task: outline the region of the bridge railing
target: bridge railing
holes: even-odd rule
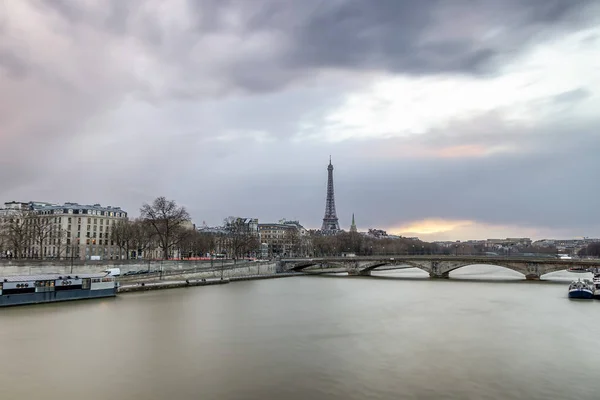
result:
[[[559,258],[554,255],[542,254],[530,254],[494,255],[483,255],[479,254],[461,255],[444,255],[440,254],[422,255],[408,255],[404,254],[396,255],[389,254],[389,255],[341,256],[337,255],[318,257],[292,258],[281,259],[280,261],[287,262],[298,262],[316,260],[330,260],[341,261],[362,260],[419,260],[449,260],[453,259],[460,260],[490,260],[537,261],[543,260],[549,262],[578,263],[578,262],[589,263],[596,263],[600,262],[600,258],[586,257],[581,257]]]

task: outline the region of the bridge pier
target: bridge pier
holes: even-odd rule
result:
[[[371,271],[369,270],[360,270],[352,268],[349,268],[348,271],[348,275],[351,276],[371,276]]]
[[[449,279],[449,274],[447,273],[438,274],[431,272],[429,274],[430,278],[435,279]]]
[[[531,280],[538,281],[540,280],[540,276],[536,274],[526,274],[525,276],[526,280]]]

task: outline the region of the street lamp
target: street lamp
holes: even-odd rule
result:
[[[72,275],[73,271],[73,267],[74,251],[75,247],[71,245],[71,259],[70,272]]]
[[[221,258],[222,263],[221,268],[221,280],[223,280],[224,264],[224,258]]]

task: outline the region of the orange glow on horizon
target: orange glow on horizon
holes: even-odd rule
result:
[[[474,224],[474,221],[465,220],[453,221],[438,219],[427,219],[419,221],[415,221],[403,226],[396,228],[392,228],[389,230],[402,235],[411,234],[431,234],[447,232],[457,230],[455,229],[466,227]]]

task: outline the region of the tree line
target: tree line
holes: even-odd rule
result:
[[[583,257],[600,257],[600,242],[594,242],[596,243],[591,243],[589,244],[578,252],[578,256]]]

